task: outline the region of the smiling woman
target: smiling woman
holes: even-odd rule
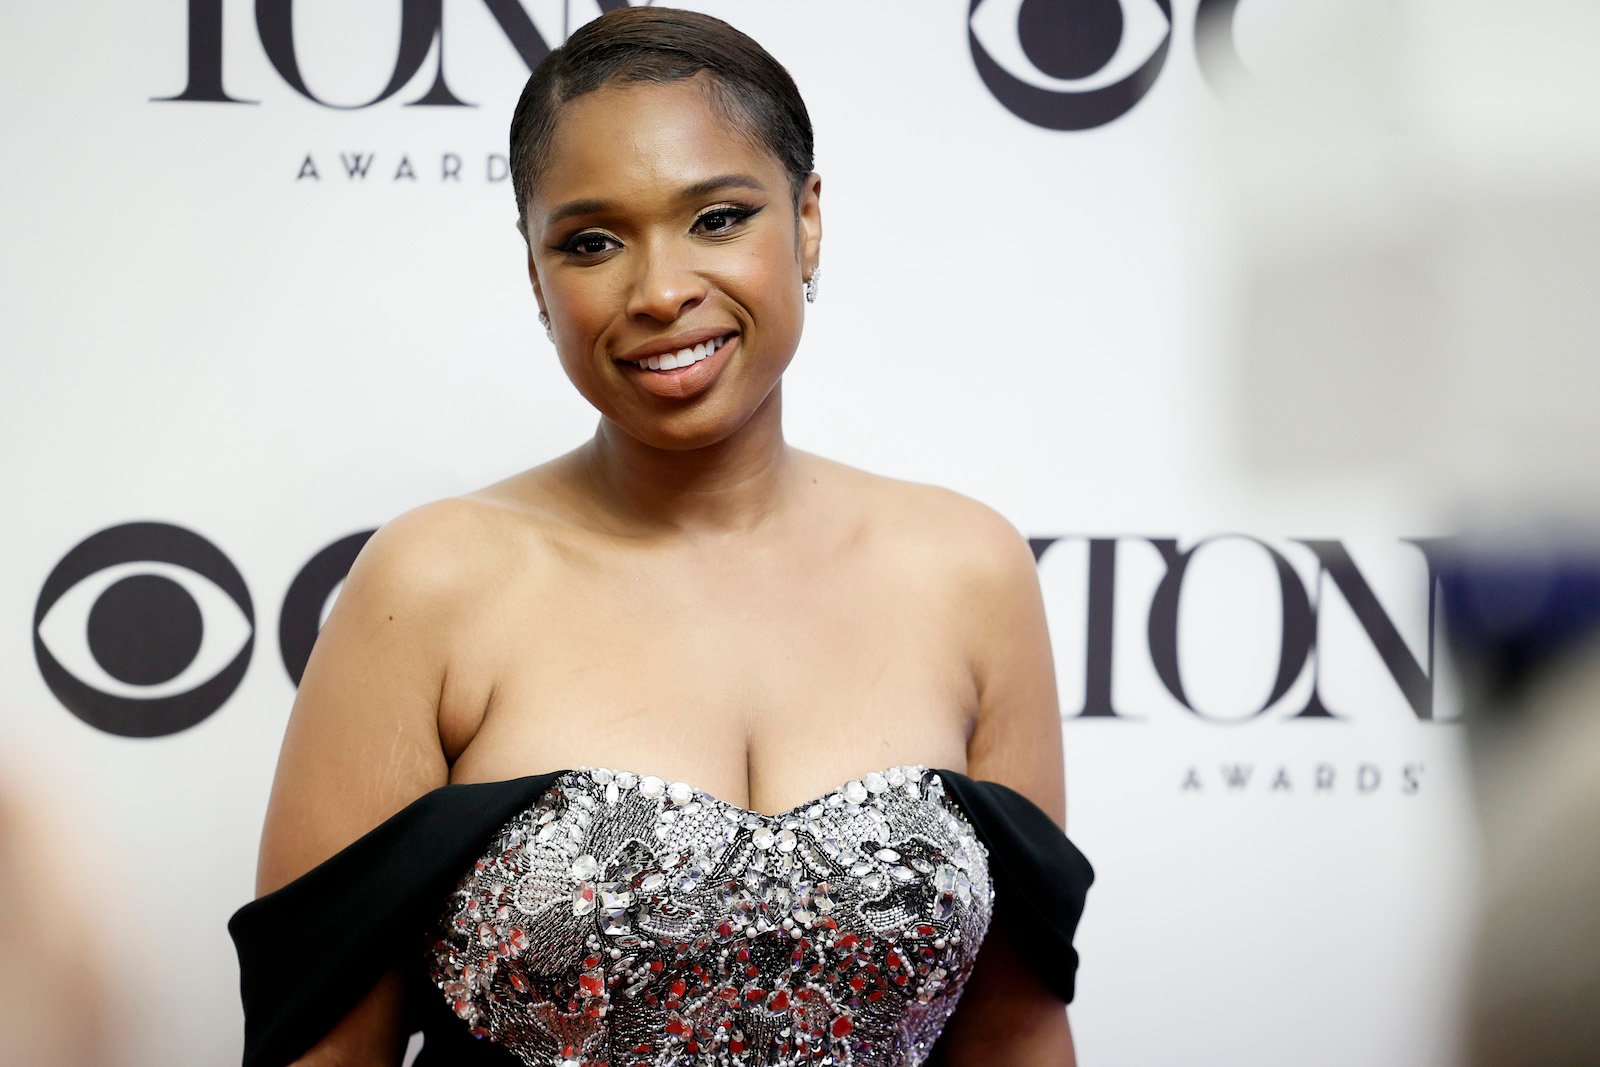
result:
[[[530,283],[562,368],[600,417],[593,437],[569,452],[481,489],[415,507],[380,527],[357,558],[310,655],[289,721],[262,840],[258,893],[229,923],[241,959],[247,1065],[398,1063],[407,1038],[422,1031],[421,1065],[1072,1064],[1072,1040],[1063,1006],[1075,993],[1074,933],[1094,871],[1067,837],[1059,711],[1039,584],[1029,543],[993,509],[943,488],[878,476],[788,446],[781,429],[781,385],[816,290],[822,226],[809,116],[789,74],[751,39],[709,15],[625,7],[585,25],[533,72],[513,115],[510,158]]]

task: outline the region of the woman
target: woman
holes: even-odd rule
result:
[[[396,1064],[414,1027],[426,1033],[421,1063],[1073,1063],[1066,1013],[1076,960],[1069,943],[1092,872],[1065,836],[1061,738],[1049,641],[1030,546],[997,512],[948,490],[871,475],[786,445],[781,428],[781,382],[817,288],[821,219],[808,116],[789,75],[756,43],[709,15],[627,7],[587,24],[533,72],[511,123],[511,163],[534,298],[567,375],[601,416],[593,438],[561,457],[476,492],[414,508],[378,529],[356,561],[319,637],[295,701],[264,828],[256,901],[235,916],[247,1019],[246,1063]]]

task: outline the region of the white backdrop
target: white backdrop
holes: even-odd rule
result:
[[[788,437],[795,445],[893,476],[944,484],[994,505],[1037,542],[1066,719],[1069,830],[1099,872],[1080,931],[1079,993],[1071,1012],[1083,1064],[1416,1065],[1449,1063],[1455,968],[1476,865],[1456,700],[1433,657],[1429,568],[1413,538],[1436,533],[1431,516],[1382,480],[1260,483],[1239,459],[1240,387],[1219,303],[1229,265],[1204,118],[1218,109],[1196,55],[1196,0],[983,1],[708,0],[690,5],[728,19],[766,45],[793,73],[812,111],[823,184],[825,283],[784,386]],[[7,163],[0,168],[6,495],[14,515],[0,574],[0,763],[63,844],[62,875],[125,990],[117,1007],[132,1064],[237,1063],[241,1024],[227,916],[250,897],[260,820],[294,685],[284,654],[334,589],[320,551],[425,500],[456,493],[554,456],[592,433],[595,416],[565,379],[535,320],[503,162],[507,121],[528,69],[483,0],[444,0],[443,71],[462,107],[405,106],[434,85],[439,43],[404,87],[372,107],[328,107],[306,98],[269,61],[254,11],[293,8],[295,54],[309,92],[340,105],[367,102],[391,78],[402,15],[428,3],[67,0],[9,7],[0,53]],[[1233,28],[1244,65],[1269,79],[1281,44],[1313,34],[1334,0],[1245,0]],[[1059,130],[1018,115],[981,78],[977,51],[1045,95]],[[599,13],[595,0],[508,0],[550,41]],[[1070,100],[1136,71],[1152,56],[1153,85],[1125,110]],[[180,101],[192,63],[243,103]],[[220,49],[190,48],[188,10],[221,12]],[[1081,38],[1067,50],[1039,36],[1053,14]],[[154,738],[123,733],[188,717],[195,724]],[[1267,706],[1283,658],[1286,690]]]

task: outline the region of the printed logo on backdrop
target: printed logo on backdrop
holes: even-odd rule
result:
[[[304,100],[328,109],[360,111],[393,101],[431,63],[426,90],[396,104],[405,107],[477,107],[453,88],[449,74],[455,53],[450,49],[442,0],[402,0],[394,66],[386,80],[369,98],[352,102],[332,100],[312,88],[301,63],[301,46],[296,34],[294,0],[255,0],[253,21],[256,39],[282,84]],[[294,180],[321,182],[324,169],[349,181],[383,180],[418,182],[424,174],[440,182],[462,183],[464,177],[492,183],[505,182],[510,172],[504,153],[482,153],[482,167],[468,167],[464,152],[444,152],[425,162],[401,151],[391,160],[380,160],[375,153],[355,146],[322,153],[307,151],[300,160]],[[522,0],[479,0],[477,6],[489,17],[530,72],[551,51],[550,40],[564,41],[570,32],[603,13],[628,6],[651,6],[652,0],[560,0],[558,17],[549,3],[527,8]],[[188,0],[188,67],[185,88],[175,95],[151,98],[156,103],[176,102],[257,105],[263,100],[235,95],[228,87],[229,58],[223,35],[223,0]],[[250,97],[260,96],[265,87],[252,87]]]
[[[1013,114],[1035,126],[1058,131],[1082,131],[1101,127],[1130,112],[1150,91],[1167,62],[1174,26],[1170,0],[970,0],[967,39],[976,71],[992,95]],[[1238,0],[1198,0],[1195,33],[1197,58],[1208,83],[1216,87],[1219,75],[1239,69],[1231,31]]]
[[[67,710],[92,727],[121,737],[146,738],[170,735],[196,725],[217,711],[236,690],[251,659],[255,635],[253,606],[242,574],[219,548],[192,530],[164,523],[136,522],[101,530],[72,548],[47,576],[36,603],[33,634],[36,661],[45,684]]]
[[[1186,541],[1166,536],[1031,538],[1048,604],[1066,609],[1052,618],[1066,721],[1124,723],[1131,729],[1171,728],[1191,723],[1235,732],[1239,758],[1209,765],[1182,761],[1171,769],[1174,788],[1197,795],[1232,793],[1263,795],[1418,793],[1426,771],[1425,760],[1395,753],[1409,735],[1421,745],[1428,730],[1459,721],[1460,708],[1440,690],[1438,585],[1442,539],[1408,539],[1358,557],[1343,541],[1289,538],[1278,542],[1233,532]],[[1318,758],[1315,745],[1326,741],[1347,754],[1342,732],[1368,729],[1384,737],[1382,759]]]
[[[252,600],[242,574],[221,549],[194,531],[166,523],[136,522],[99,531],[71,549],[47,576],[37,601],[34,622],[34,653],[43,681],[66,710],[93,728],[121,737],[152,738],[176,734],[200,723],[222,708],[237,690],[252,657],[256,631]],[[326,613],[359,551],[373,530],[346,536],[317,553],[292,580],[280,612],[278,633],[283,665],[297,687]]]

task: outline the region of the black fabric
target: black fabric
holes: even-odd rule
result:
[[[238,910],[227,923],[239,957],[245,1022],[244,1067],[286,1067],[320,1040],[387,971],[400,970],[404,983],[404,1033],[424,1033],[424,1047],[415,1067],[516,1067],[517,1059],[494,1042],[474,1038],[428,981],[422,963],[425,937],[450,892],[507,821],[534,803],[565,770],[504,781],[440,787],[426,794],[305,875]],[[1087,859],[1043,811],[1009,787],[946,770],[936,770],[989,850],[997,920],[1015,927],[1028,962],[1065,1003],[1073,999],[1078,956],[1071,943],[1094,873]]]
[[[995,920],[1017,931],[1016,941],[1031,966],[1065,1003],[1072,1002],[1079,956],[1072,942],[1095,872],[1086,857],[1041,808],[1009,787],[990,781],[976,781],[959,772],[936,770],[989,849],[990,873],[995,883]]]
[[[327,1033],[387,971],[399,967],[409,978],[408,1013],[414,1015],[426,1003],[415,990],[415,975],[407,957],[419,954],[420,939],[465,871],[479,858],[501,826],[537,800],[564,771],[504,781],[444,786],[426,794],[305,875],[239,909],[227,923],[239,957],[245,1024],[244,1067],[285,1067]],[[416,1018],[406,1019],[408,1033],[418,1029]]]

